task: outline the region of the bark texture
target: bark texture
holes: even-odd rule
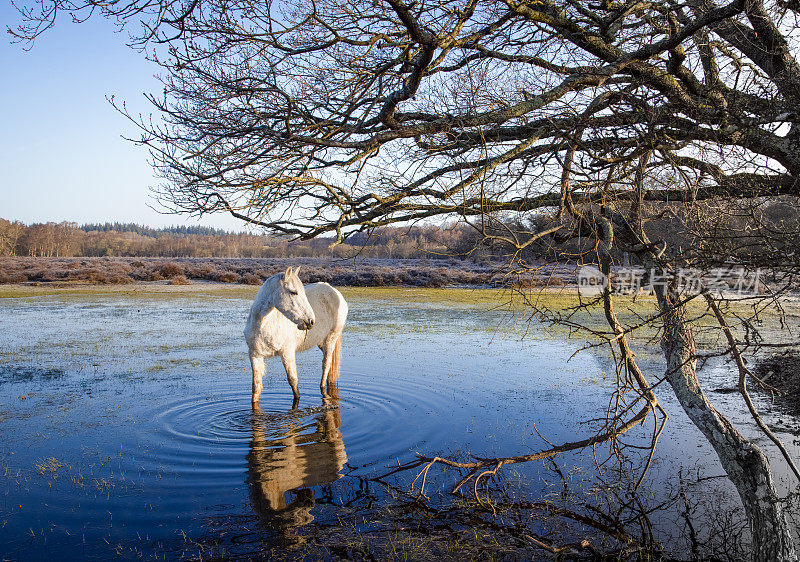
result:
[[[664,330],[661,346],[667,362],[667,379],[680,403],[691,420],[699,428],[716,452],[725,471],[740,495],[752,533],[752,559],[760,562],[787,561],[797,561],[797,556],[790,529],[776,490],[768,460],[761,450],[738,432],[728,419],[716,410],[705,395],[697,379],[695,353],[695,343],[684,305],[677,305],[678,300],[672,292],[660,286],[656,291],[659,308],[663,314]]]

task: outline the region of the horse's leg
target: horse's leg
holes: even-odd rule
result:
[[[328,376],[328,384],[336,386],[340,375],[341,365],[341,348],[342,332],[337,333],[333,344],[331,366]]]
[[[252,405],[253,409],[259,409],[259,400],[263,385],[263,378],[265,367],[264,357],[250,353],[250,358],[252,370]]]
[[[331,386],[335,386],[338,380],[337,363],[337,352],[340,353],[339,343],[341,338],[341,334],[330,334],[324,341],[320,347],[323,352],[323,366],[320,387],[323,396],[327,396]]]
[[[323,396],[325,396],[328,376],[331,367],[332,359],[332,347],[327,339],[319,346],[323,354],[322,369],[322,373],[320,385],[320,389]]]
[[[295,358],[295,351],[293,350],[282,352],[281,357],[287,375],[287,379],[292,389],[296,405],[300,395],[299,390],[298,377]]]

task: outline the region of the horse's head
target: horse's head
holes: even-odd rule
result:
[[[306,330],[310,329],[313,325],[315,321],[315,317],[314,312],[306,296],[303,284],[298,276],[299,267],[293,271],[290,266],[280,280],[278,290],[274,302],[274,306],[284,315],[301,329]]]

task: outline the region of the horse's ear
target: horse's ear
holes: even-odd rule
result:
[[[291,277],[292,273],[292,268],[293,267],[289,266],[286,271],[284,275],[284,279],[288,279]]]
[[[299,273],[301,266],[297,266],[294,271],[294,275],[298,277],[299,279]]]

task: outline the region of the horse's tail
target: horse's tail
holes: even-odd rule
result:
[[[338,380],[340,375],[341,361],[341,342],[342,336],[340,334],[335,343],[333,352],[330,372],[328,376],[328,384],[332,384],[334,385],[338,384]]]

